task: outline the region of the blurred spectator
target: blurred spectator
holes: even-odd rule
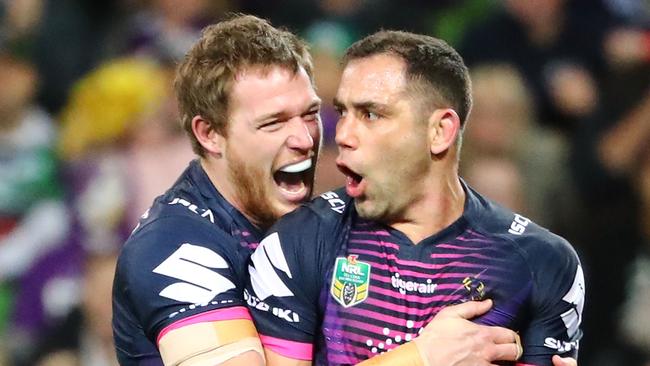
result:
[[[610,69],[608,88],[603,90],[606,97],[596,113],[582,123],[573,145],[572,158],[572,170],[583,211],[576,225],[583,228],[574,243],[581,243],[582,256],[588,283],[598,291],[588,291],[584,316],[585,337],[581,347],[585,356],[581,358],[589,365],[638,364],[624,339],[613,335],[619,334],[621,305],[626,297],[633,294],[626,294],[627,270],[639,254],[644,242],[644,223],[641,215],[643,204],[642,198],[645,187],[640,187],[638,183],[650,139],[650,65],[635,69]]]
[[[463,176],[472,187],[499,204],[516,212],[524,214],[531,218],[535,216],[527,214],[529,210],[524,191],[525,186],[522,172],[514,160],[507,157],[475,157],[471,162],[464,170]]]
[[[641,224],[643,239],[638,255],[633,264],[629,269],[629,275],[627,287],[627,299],[620,312],[622,320],[621,325],[623,336],[642,353],[646,365],[650,365],[650,316],[647,315],[650,308],[650,150],[646,148],[645,157],[638,175],[637,186],[639,190],[642,204],[641,211]]]
[[[85,248],[117,248],[122,244],[137,222],[137,217],[129,217],[128,213],[135,211],[137,215],[142,214],[155,197],[181,172],[193,155],[189,146],[185,142],[175,119],[174,106],[171,102],[171,86],[170,73],[152,61],[144,58],[125,58],[107,62],[83,78],[76,86],[70,102],[63,111],[60,146],[74,195],[81,241]]]
[[[145,55],[164,62],[174,62],[180,59],[199,36],[202,28],[217,21],[226,12],[237,10],[231,0],[131,0],[140,3],[141,7],[126,23],[126,29],[123,33],[126,40],[126,52],[130,54]]]
[[[79,298],[79,276],[74,283],[77,295],[71,305],[80,304],[80,310],[70,313],[70,305],[62,315],[67,315],[64,321],[50,322],[50,335],[31,356],[39,359],[39,365],[115,365],[110,322],[110,291],[114,269],[115,254],[137,222],[137,216],[147,209],[154,198],[173,182],[194,155],[179,126],[171,92],[171,71],[148,58],[122,58],[106,62],[78,81],[61,116],[60,153],[64,160],[65,173],[74,211],[74,223],[71,241],[77,244],[80,257],[85,258],[86,270],[81,278],[84,287],[83,298]],[[33,360],[25,364],[35,364]]]
[[[28,350],[46,321],[46,312],[42,305],[51,299],[43,291],[47,283],[51,283],[58,276],[67,273],[74,258],[62,261],[56,266],[44,269],[43,265],[51,258],[66,250],[65,240],[69,230],[69,215],[63,200],[62,187],[59,178],[58,163],[54,150],[56,130],[48,114],[34,104],[33,100],[38,81],[34,68],[27,62],[3,50],[0,54],[0,146],[0,285],[5,289],[1,296],[10,296],[13,306],[4,308],[7,313],[1,315],[0,332],[3,336],[3,345],[12,357],[20,357],[19,353]],[[11,317],[10,323],[6,324],[7,316]],[[4,304],[10,300],[3,299]]]
[[[511,209],[521,213],[540,223],[557,231],[566,217],[572,191],[565,166],[567,155],[566,141],[558,134],[535,123],[533,99],[529,89],[515,68],[506,64],[485,64],[476,66],[471,69],[473,85],[474,106],[464,136],[464,150],[461,162],[461,168],[464,176],[470,185],[475,186],[489,197]]]
[[[423,0],[406,0],[402,1],[378,0],[239,0],[241,11],[258,15],[270,19],[273,23],[287,27],[292,31],[301,32],[309,27],[313,23],[321,21],[334,21],[346,27],[355,40],[380,29],[397,29],[424,33],[430,30],[429,20],[434,11],[441,8],[448,7],[459,2],[455,0],[439,0],[435,1]]]
[[[646,29],[626,27],[622,27],[613,30],[607,34],[604,45],[605,55],[608,61],[616,67],[631,67],[650,62],[650,29]]]
[[[122,41],[114,38],[120,14],[120,0],[97,1],[89,0],[39,0],[42,4],[41,16],[36,25],[32,48],[34,60],[41,78],[41,84],[39,90],[39,104],[45,107],[51,114],[57,114],[67,101],[69,92],[72,86],[78,79],[105,59],[112,56],[117,52]],[[18,4],[23,1],[13,1]]]
[[[80,305],[70,312],[66,318],[46,332],[39,346],[38,354],[34,358],[31,364],[39,366],[109,366],[118,365],[112,339],[111,316],[111,293],[116,261],[116,252],[91,253],[85,261],[85,267],[83,272],[82,299]]]
[[[461,53],[470,66],[483,62],[501,61],[510,63],[517,68],[531,88],[534,97],[538,115],[537,121],[547,126],[552,126],[566,133],[573,133],[580,119],[594,112],[599,99],[600,78],[603,74],[604,66],[601,50],[602,39],[610,21],[600,2],[591,1],[585,4],[575,0],[503,0],[502,10],[490,19],[469,31],[461,46]]]
[[[2,25],[2,33],[5,39],[14,42],[30,38],[34,33],[40,21],[43,10],[43,0],[24,0],[20,1],[5,1],[0,6],[4,13],[4,21]]]

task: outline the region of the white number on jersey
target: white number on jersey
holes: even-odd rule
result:
[[[253,289],[258,298],[262,301],[272,295],[278,297],[294,296],[292,292],[283,282],[275,270],[276,268],[287,274],[288,278],[293,278],[283,253],[278,233],[273,233],[265,238],[251,257],[254,267],[249,266],[249,270]]]
[[[172,284],[163,289],[158,295],[182,302],[188,302],[194,304],[206,304],[219,294],[236,287],[230,280],[210,269],[228,268],[228,264],[220,255],[205,247],[184,243],[169,257],[153,270],[153,272],[183,281]]]

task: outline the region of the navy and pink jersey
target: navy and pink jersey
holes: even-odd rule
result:
[[[467,196],[463,216],[443,230],[415,245],[402,233],[390,227],[358,217],[352,201],[342,190],[325,193],[311,203],[284,217],[273,227],[252,256],[249,268],[250,278],[244,295],[265,346],[287,357],[313,361],[318,365],[352,365],[392,349],[415,338],[435,315],[445,306],[470,300],[493,299],[494,307],[475,321],[483,324],[504,326],[517,331],[522,339],[525,352],[518,365],[551,365],[552,354],[577,357],[578,342],[582,335],[580,324],[585,292],[583,276],[578,257],[568,242],[525,218],[496,205],[464,185]]]
[[[246,262],[261,238],[261,233],[238,211],[219,194],[198,162],[194,160],[169,191],[156,199],[151,207],[142,217],[138,225],[125,244],[119,256],[113,288],[113,331],[118,360],[121,365],[163,365],[157,347],[158,340],[170,330],[198,322],[234,319],[251,319],[243,301],[242,294],[246,274]]]

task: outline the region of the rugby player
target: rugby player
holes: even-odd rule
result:
[[[548,365],[565,362],[559,356],[577,357],[585,289],[579,259],[569,243],[523,216],[499,206],[470,188],[459,176],[458,167],[462,133],[471,108],[471,88],[467,69],[458,53],[442,41],[432,37],[397,31],[381,31],[353,44],[345,54],[343,74],[334,103],[340,113],[336,136],[339,152],[336,164],[347,177],[346,188],[322,194],[319,198],[283,217],[274,225],[251,257],[250,278],[245,295],[265,348],[269,365],[305,365],[395,364],[407,360],[413,365],[464,364],[458,359],[477,365],[493,364],[486,356],[508,351],[458,344],[450,357],[429,346],[436,333],[429,330],[435,315],[449,305],[475,300],[492,299],[494,306],[476,322],[507,327],[520,333],[524,351],[516,365]]]
[[[119,362],[123,365],[260,365],[264,363],[263,351],[242,295],[246,274],[246,261],[268,227],[282,215],[294,209],[310,196],[313,185],[314,168],[320,141],[319,100],[314,90],[310,57],[302,40],[253,16],[236,16],[231,19],[207,28],[200,39],[179,66],[175,84],[183,125],[198,156],[167,192],[158,198],[142,218],[121,252],[116,272],[113,295],[113,330]],[[476,325],[463,319],[484,313],[491,304],[483,302],[473,302],[450,308],[446,315],[435,318],[432,329],[439,337],[428,345],[442,355],[448,355],[456,349],[447,347],[451,339],[456,347],[474,345],[487,348],[495,344],[513,349],[515,335],[511,330]]]

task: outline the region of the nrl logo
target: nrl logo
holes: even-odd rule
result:
[[[358,255],[350,255],[346,258],[340,257],[336,259],[331,288],[330,292],[336,301],[346,308],[354,306],[362,302],[367,298],[371,267],[368,263],[357,261]]]

